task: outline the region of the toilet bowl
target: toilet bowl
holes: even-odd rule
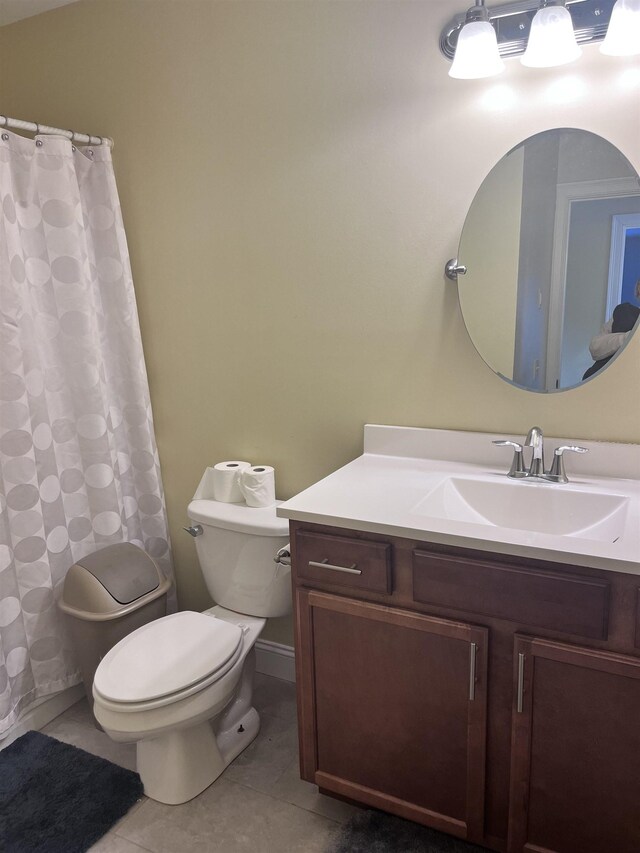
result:
[[[290,612],[290,567],[274,561],[277,553],[287,542],[288,524],[275,516],[275,507],[259,508],[225,504],[201,497],[189,504],[189,516],[203,532],[195,538],[200,566],[212,597],[220,603],[204,612],[182,611],[148,623],[123,639],[110,650],[98,666],[93,684],[94,714],[105,731],[115,741],[137,743],[137,768],[148,797],[169,804],[183,803],[201,793],[256,736],[261,722],[251,700],[256,642],[269,615],[280,616]]]

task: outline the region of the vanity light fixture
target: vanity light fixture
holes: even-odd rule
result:
[[[504,70],[505,66],[499,54],[496,32],[489,20],[489,15],[483,0],[476,0],[476,5],[468,10],[465,16],[465,22],[460,31],[458,37],[454,59],[448,76],[460,79],[477,79],[493,76]]]
[[[466,79],[490,76],[499,72],[501,59],[520,56],[525,65],[541,67],[563,64],[579,57],[581,45],[600,42],[602,53],[615,56],[628,56],[640,53],[640,0],[541,0],[516,0],[496,5],[485,6],[484,0],[476,0],[475,6],[453,18],[444,28],[440,37],[440,48],[445,57],[454,61],[449,75]],[[480,58],[473,59],[474,50],[480,52]],[[480,51],[482,38],[486,47]],[[499,56],[495,52],[496,43]]]
[[[613,8],[609,25],[605,39],[599,50],[604,54],[614,56],[628,56],[640,54],[640,0],[617,0]]]
[[[541,6],[534,16],[525,52],[521,58],[522,64],[529,67],[551,67],[564,65],[577,59],[582,53],[581,48],[577,44],[570,13],[564,5],[542,0]]]

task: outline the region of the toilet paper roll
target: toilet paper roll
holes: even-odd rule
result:
[[[250,463],[245,461],[230,460],[216,464],[213,469],[213,489],[214,499],[220,502],[231,503],[241,503],[244,499],[243,493],[240,487],[240,476],[241,472],[251,467]]]
[[[263,507],[272,506],[275,502],[275,473],[272,467],[264,465],[255,465],[242,470],[240,474],[240,487],[247,505],[251,507]]]

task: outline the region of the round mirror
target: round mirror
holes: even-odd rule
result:
[[[568,128],[548,130],[527,139],[505,155],[485,178],[472,203],[461,236],[458,259],[468,272],[458,277],[459,299],[466,327],[479,354],[497,374],[520,387],[541,392],[556,391],[574,387],[600,373],[621,351],[639,325],[640,305],[640,179],[634,167],[615,146],[591,132]]]

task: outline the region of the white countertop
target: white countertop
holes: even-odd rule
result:
[[[276,513],[280,517],[336,527],[396,536],[461,547],[636,574],[640,574],[640,445],[545,438],[545,453],[549,460],[554,449],[562,444],[579,444],[588,448],[589,454],[567,455],[566,466],[570,484],[563,485],[531,480],[511,480],[506,477],[511,461],[512,450],[491,445],[493,438],[508,438],[522,443],[522,437],[454,431],[366,425],[363,455],[279,506]],[[561,535],[482,523],[433,517],[424,511],[425,498],[451,477],[463,477],[514,489],[543,489],[550,500],[562,502],[561,490],[619,496],[625,501],[621,533],[614,542],[593,538],[589,531]],[[518,499],[521,493],[511,493]]]

